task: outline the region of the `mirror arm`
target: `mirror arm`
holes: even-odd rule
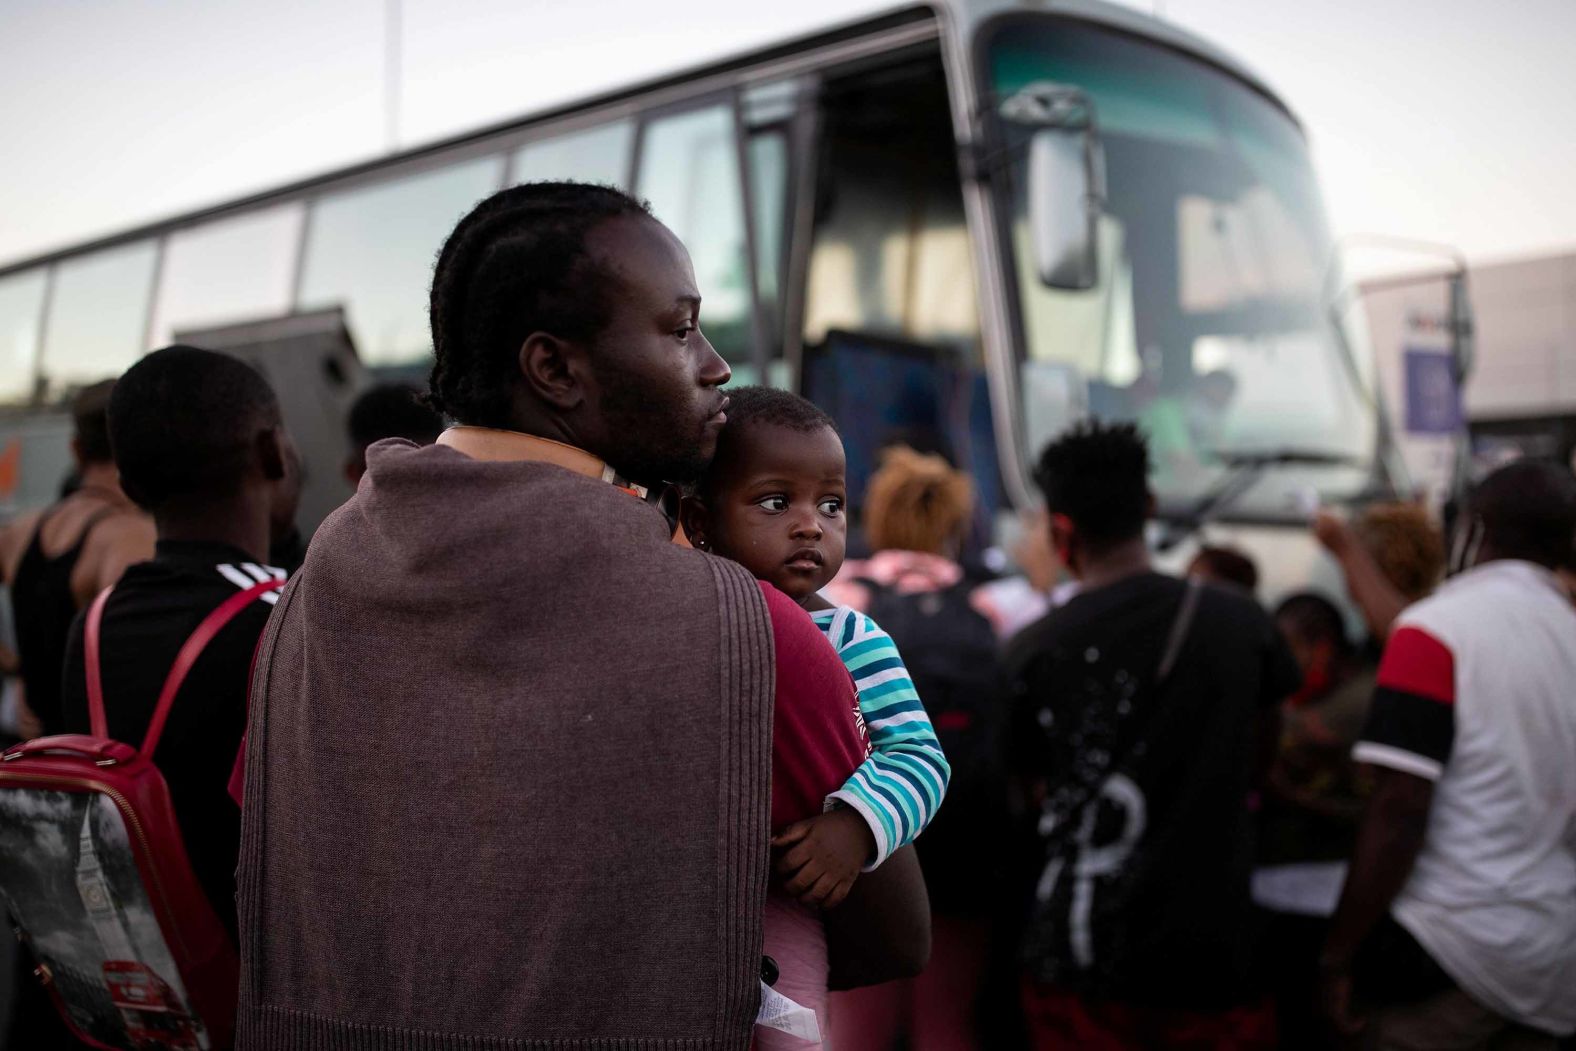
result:
[[[1424,275],[1402,282],[1446,280],[1449,294],[1450,353],[1452,373],[1459,396],[1464,396],[1465,384],[1472,368],[1474,323],[1467,286],[1468,265],[1464,254],[1453,245],[1410,238],[1361,233],[1345,235],[1333,246],[1322,283],[1325,302],[1346,363],[1355,373],[1358,365],[1341,326],[1348,302],[1360,295],[1358,283],[1349,280],[1337,283],[1341,273],[1339,264],[1347,248],[1358,246],[1445,258],[1453,264],[1450,270]],[[1393,426],[1378,389],[1368,393],[1359,381],[1358,389],[1365,392],[1378,415],[1381,442],[1386,452],[1379,458],[1397,491],[1411,484],[1394,434]],[[1464,427],[1456,438],[1455,461],[1451,485],[1455,497],[1464,495],[1470,464],[1470,442]]]
[[[959,145],[960,172],[965,180],[987,181],[1002,171],[1021,162],[1028,150],[1028,141],[1013,145],[986,147],[976,141]]]

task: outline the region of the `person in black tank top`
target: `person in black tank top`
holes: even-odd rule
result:
[[[108,439],[107,410],[113,380],[85,388],[73,402],[74,429],[72,448],[82,486],[45,511],[13,521],[0,535],[0,562],[11,590],[24,702],[39,722],[43,736],[61,733],[60,688],[66,638],[73,619],[91,594],[115,580],[126,565],[153,556],[153,523],[133,506],[120,487]]]
[[[61,709],[62,672],[69,631],[78,612],[78,600],[117,578],[123,566],[153,555],[152,522],[136,510],[120,489],[108,439],[107,410],[113,380],[85,388],[73,402],[74,429],[72,448],[82,486],[41,514],[33,513],[12,521],[0,533],[0,566],[11,593],[24,702],[37,718],[41,736],[64,732]],[[10,993],[10,1032],[0,1029],[0,1047],[66,1049],[86,1048],[67,1034],[44,988],[32,976],[32,960],[18,949],[11,990],[0,990],[0,1009]],[[60,540],[53,526],[60,526],[68,547],[51,554],[43,539]],[[91,543],[91,566],[81,565]]]
[[[11,581],[12,599],[17,618],[15,628],[26,703],[41,724],[43,736],[60,733],[60,686],[67,635],[78,610],[72,587],[72,577],[92,530],[99,522],[121,510],[107,505],[92,514],[82,528],[76,543],[53,558],[45,553],[42,542],[43,526],[61,509],[58,504],[45,513],[26,548]]]

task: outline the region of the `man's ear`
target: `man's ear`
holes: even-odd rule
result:
[[[583,353],[579,347],[549,333],[537,331],[528,336],[521,346],[518,357],[519,370],[528,389],[537,397],[560,411],[572,411],[584,403],[586,395],[578,366]]]
[[[119,481],[122,490],[131,501],[141,508],[148,510],[148,505],[145,494],[134,481],[121,476]]]
[[[284,441],[281,427],[275,426],[258,432],[255,441],[255,448],[258,464],[264,478],[271,482],[279,481],[284,478],[288,471],[287,457],[284,448]]]
[[[706,534],[709,518],[708,511],[703,501],[697,496],[684,496],[680,506],[680,522],[686,537],[695,548],[703,550],[709,548],[709,539]]]
[[[1051,547],[1064,566],[1071,569],[1071,553],[1076,537],[1076,526],[1066,514],[1052,513],[1047,516]]]
[[[73,436],[70,440],[70,448],[74,462],[80,470],[85,464],[82,452],[81,443],[79,437]]]
[[[1337,653],[1335,645],[1327,639],[1320,639],[1312,645],[1318,667],[1329,668],[1334,664]]]

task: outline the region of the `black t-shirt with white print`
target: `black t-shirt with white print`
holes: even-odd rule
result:
[[[1230,1005],[1243,995],[1251,949],[1250,879],[1253,839],[1250,809],[1260,718],[1299,685],[1298,669],[1269,616],[1252,599],[1206,585],[1171,677],[1158,692],[1152,682],[1187,585],[1171,577],[1144,572],[1074,597],[1020,634],[1008,649],[1006,668],[1013,701],[1013,764],[1040,806],[1028,882],[1034,884],[1024,944],[1029,975],[1064,988],[1131,1002],[1206,1008]]]
[[[278,593],[266,593],[235,616],[206,646],[177,694],[153,759],[167,783],[187,852],[197,878],[233,938],[235,931],[234,874],[239,850],[240,810],[228,794],[228,783],[245,727],[249,678],[254,652]],[[159,541],[154,559],[128,567],[106,605],[100,631],[101,678],[109,737],[140,747],[165,679],[181,646],[208,614],[236,593],[268,579],[283,579],[283,571],[253,562],[244,552],[224,544]],[[84,613],[74,623],[68,644],[63,685],[63,713],[67,733],[90,733],[83,654]]]

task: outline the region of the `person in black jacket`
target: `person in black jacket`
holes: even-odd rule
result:
[[[180,648],[200,622],[227,598],[267,580],[285,578],[266,561],[278,522],[291,520],[299,494],[299,469],[274,393],[262,376],[237,358],[176,345],[148,355],[121,377],[109,404],[109,422],[117,466],[126,493],[153,516],[159,534],[154,558],[129,567],[105,606],[101,627],[100,668],[109,737],[140,746],[165,679]],[[176,697],[153,759],[167,783],[192,868],[220,920],[235,935],[235,871],[239,849],[240,809],[226,790],[245,727],[251,658],[278,593],[267,592],[227,624],[205,648]],[[89,733],[83,642],[84,616],[78,616],[67,645],[62,707],[68,733]]]
[[[1007,684],[1012,700],[1014,766],[1033,808],[1035,843],[1022,882],[1032,889],[1022,954],[1027,1022],[1035,1048],[1160,1046],[1203,1033],[1246,1047],[1273,1045],[1273,1017],[1250,994],[1252,822],[1249,803],[1273,749],[1279,702],[1299,685],[1298,669],[1267,614],[1244,594],[1168,577],[1152,570],[1143,530],[1154,504],[1146,483],[1149,464],[1145,441],[1133,426],[1092,423],[1078,426],[1043,451],[1035,477],[1046,498],[1051,543],[1081,587],[1074,598],[1019,634],[1006,655]],[[1159,673],[1168,647],[1175,650],[1167,675]]]

